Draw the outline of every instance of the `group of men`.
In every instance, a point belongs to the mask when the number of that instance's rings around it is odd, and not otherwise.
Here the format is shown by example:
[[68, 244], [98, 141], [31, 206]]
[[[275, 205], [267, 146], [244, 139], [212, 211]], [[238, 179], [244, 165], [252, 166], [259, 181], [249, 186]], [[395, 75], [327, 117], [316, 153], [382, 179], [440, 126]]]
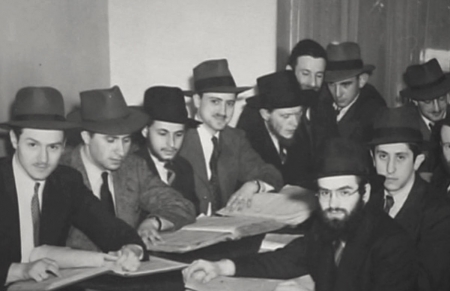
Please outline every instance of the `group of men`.
[[[363, 63], [358, 43], [330, 43], [325, 49], [315, 41], [307, 39], [299, 42], [292, 51], [286, 70], [265, 75], [257, 79], [257, 95], [248, 99], [236, 128], [229, 126], [238, 94], [249, 88], [236, 86], [226, 59], [204, 61], [193, 69], [194, 91], [191, 97], [196, 110], [195, 116], [189, 117], [184, 98], [187, 93], [176, 87], [154, 86], [145, 91], [142, 107], [127, 106], [119, 87], [80, 92], [80, 107], [65, 117], [63, 97], [56, 89], [48, 87], [25, 87], [17, 93], [10, 120], [0, 125], [9, 129], [14, 155], [0, 160], [0, 281], [5, 285], [24, 279], [44, 280], [52, 273], [58, 273], [58, 265], [48, 258], [30, 262], [29, 257], [34, 248], [44, 244], [107, 252], [105, 260], [113, 259], [125, 270], [135, 270], [146, 256], [146, 246], [161, 242], [160, 232], [179, 228], [194, 221], [198, 214], [210, 215], [224, 207], [238, 211], [250, 205], [254, 195], [261, 192], [278, 192], [284, 187], [305, 188], [316, 191], [320, 208], [312, 216], [304, 237], [273, 253], [222, 260], [218, 262], [196, 261], [184, 271], [184, 276], [207, 281], [218, 275], [237, 275], [289, 279], [310, 273], [318, 290], [448, 290], [450, 286], [450, 207], [446, 199], [450, 183], [450, 118], [447, 114], [447, 95], [450, 90], [450, 77], [444, 73], [436, 60], [408, 67], [404, 75], [407, 88], [400, 92], [403, 97], [413, 100], [413, 104], [390, 109], [376, 89], [367, 82], [375, 67]], [[81, 137], [81, 143], [73, 147], [65, 147], [67, 132], [73, 130]], [[277, 290], [304, 290], [293, 281], [279, 285]], [[134, 144], [134, 133], [141, 135], [145, 142]]]

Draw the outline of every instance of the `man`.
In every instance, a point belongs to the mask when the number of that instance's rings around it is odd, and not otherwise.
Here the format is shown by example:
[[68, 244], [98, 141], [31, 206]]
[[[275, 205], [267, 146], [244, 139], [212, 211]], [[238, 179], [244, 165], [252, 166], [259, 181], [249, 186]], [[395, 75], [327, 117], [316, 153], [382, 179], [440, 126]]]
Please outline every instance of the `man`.
[[[136, 229], [141, 237], [147, 245], [155, 243], [160, 239], [159, 232], [180, 227], [195, 220], [195, 207], [179, 193], [164, 183], [149, 171], [146, 161], [134, 154], [128, 155], [131, 143], [131, 133], [139, 130], [148, 122], [148, 116], [138, 109], [128, 108], [119, 87], [115, 86], [109, 89], [102, 89], [80, 92], [80, 109], [69, 114], [68, 119], [79, 124], [82, 129], [81, 134], [83, 142], [71, 151], [67, 152], [61, 162], [76, 169], [82, 174], [85, 185], [92, 190], [93, 194], [103, 202], [108, 211], [120, 218]], [[72, 229], [67, 244], [75, 248], [90, 249], [97, 248], [80, 230]]]
[[369, 76], [375, 67], [372, 65], [364, 65], [360, 55], [360, 48], [358, 44], [353, 42], [345, 42], [341, 43], [332, 43], [327, 46], [327, 51], [328, 61], [324, 79], [332, 96], [339, 136], [362, 142], [366, 142], [370, 139], [374, 118], [376, 111], [385, 105], [384, 101], [378, 93], [373, 87], [369, 87], [364, 90], [361, 90], [367, 86]]
[[423, 139], [419, 129], [419, 125], [415, 108], [409, 105], [403, 107], [391, 109], [386, 108], [378, 113], [374, 129], [374, 135], [371, 141], [373, 160], [377, 173], [386, 177], [383, 189], [373, 197], [373, 202], [378, 208], [383, 209], [408, 232], [418, 248], [420, 272], [418, 278], [419, 290], [450, 290], [450, 206], [438, 193], [434, 193], [428, 184], [417, 175], [417, 171], [424, 158], [422, 151], [423, 145]]
[[150, 170], [164, 182], [183, 194], [184, 197], [192, 202], [196, 208], [198, 215], [199, 209], [199, 203], [195, 191], [194, 176], [192, 167], [189, 162], [178, 154], [184, 139], [185, 132], [188, 127], [196, 127], [200, 123], [192, 119], [188, 118], [188, 113], [186, 109], [184, 95], [181, 89], [173, 87], [157, 86], [147, 89], [144, 95], [144, 109], [150, 117], [150, 120], [141, 132], [146, 141], [146, 146], [139, 149], [136, 154], [146, 160]]
[[50, 273], [59, 274], [57, 264], [48, 258], [30, 262], [28, 257], [35, 246], [44, 245], [64, 246], [71, 225], [78, 227], [87, 233], [92, 240], [96, 242], [103, 252], [116, 251], [117, 261], [124, 269], [135, 270], [139, 265], [139, 259], [143, 254], [143, 244], [136, 232], [122, 221], [109, 214], [84, 185], [81, 175], [69, 167], [57, 166], [65, 145], [64, 130], [76, 127], [65, 120], [63, 98], [58, 90], [48, 87], [26, 87], [18, 91], [13, 107], [11, 121], [1, 124], [10, 128], [10, 139], [15, 152], [12, 158], [3, 158], [0, 162], [0, 276], [1, 286], [16, 281], [30, 279], [41, 281], [47, 279]]
[[[381, 211], [365, 206], [370, 196], [371, 186], [369, 182], [370, 162], [367, 158], [367, 152], [355, 142], [343, 139], [331, 139], [326, 145], [318, 161], [317, 178], [319, 210], [315, 217], [312, 225], [303, 238], [296, 239], [285, 247], [273, 252], [232, 259], [226, 259], [216, 262], [196, 261], [183, 271], [186, 280], [190, 278], [207, 281], [219, 275], [226, 276], [259, 277], [279, 279], [290, 279], [309, 274], [314, 281], [316, 291], [391, 290], [413, 290], [417, 266], [413, 244], [406, 232]], [[306, 290], [292, 282], [280, 284], [276, 290]]]
[[448, 114], [445, 119], [439, 122], [440, 123], [440, 128], [439, 132], [440, 142], [439, 159], [436, 167], [433, 173], [431, 183], [434, 188], [436, 193], [442, 194], [449, 198], [450, 198], [450, 117]]
[[214, 212], [227, 205], [232, 209], [240, 209], [248, 204], [254, 194], [272, 189], [279, 190], [282, 185], [282, 176], [272, 165], [265, 163], [252, 148], [242, 131], [227, 126], [232, 117], [237, 93], [246, 89], [237, 87], [229, 70], [227, 59], [207, 60], [193, 69], [195, 93], [193, 97], [194, 104], [197, 109], [197, 119], [203, 123], [196, 129], [189, 129], [186, 133], [184, 143], [180, 151], [180, 155], [187, 159], [191, 164], [194, 170], [196, 193], [200, 201], [200, 212], [207, 214]]
[[292, 71], [283, 71], [259, 77], [257, 81], [259, 94], [258, 96], [247, 99], [247, 104], [254, 108], [258, 108], [261, 116], [264, 122], [264, 127], [260, 127], [245, 131], [252, 146], [265, 162], [272, 164], [282, 173], [284, 183], [291, 185], [304, 186], [311, 177], [309, 176], [313, 170], [312, 162], [307, 149], [308, 144], [299, 143], [295, 133], [300, 123], [300, 120], [308, 106], [316, 96], [316, 92], [312, 90], [301, 90], [298, 85], [295, 75]]

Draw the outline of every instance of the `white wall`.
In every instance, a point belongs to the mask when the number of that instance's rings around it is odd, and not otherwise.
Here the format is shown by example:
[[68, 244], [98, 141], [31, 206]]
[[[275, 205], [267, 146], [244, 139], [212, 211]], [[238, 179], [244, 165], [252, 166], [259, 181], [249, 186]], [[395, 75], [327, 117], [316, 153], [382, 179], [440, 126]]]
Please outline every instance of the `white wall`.
[[120, 86], [129, 104], [141, 104], [145, 89], [154, 85], [171, 85], [187, 89], [192, 75], [192, 68], [204, 60], [216, 58], [227, 58], [233, 75], [238, 85], [255, 85], [257, 77], [274, 71], [276, 67], [276, 0], [116, 0], [109, 0], [109, 15], [111, 82]]

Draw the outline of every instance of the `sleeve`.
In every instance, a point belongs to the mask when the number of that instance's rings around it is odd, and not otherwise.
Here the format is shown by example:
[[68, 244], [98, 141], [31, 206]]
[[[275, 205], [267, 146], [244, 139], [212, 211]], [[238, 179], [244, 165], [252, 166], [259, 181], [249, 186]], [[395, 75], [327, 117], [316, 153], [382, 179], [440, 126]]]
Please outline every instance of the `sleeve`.
[[304, 238], [298, 238], [283, 248], [275, 251], [261, 254], [256, 254], [235, 259], [232, 259], [236, 267], [236, 271], [235, 276], [242, 277], [253, 277], [279, 279], [289, 279], [308, 274], [306, 263], [306, 243]]
[[[4, 219], [3, 215], [0, 214], [1, 218], [0, 225], [0, 290], [4, 290], [2, 288], [5, 284], [8, 272], [11, 265], [14, 261], [11, 256], [12, 251], [11, 250], [11, 242], [10, 238], [11, 232], [6, 222], [7, 220]], [[0, 207], [0, 208], [4, 214], [2, 207]]]

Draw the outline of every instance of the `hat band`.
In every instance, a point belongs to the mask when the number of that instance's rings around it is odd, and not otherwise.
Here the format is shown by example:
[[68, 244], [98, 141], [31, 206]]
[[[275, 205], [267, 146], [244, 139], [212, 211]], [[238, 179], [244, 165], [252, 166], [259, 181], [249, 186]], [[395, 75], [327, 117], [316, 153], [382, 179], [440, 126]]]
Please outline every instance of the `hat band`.
[[348, 70], [357, 69], [359, 69], [363, 68], [363, 63], [361, 59], [357, 59], [358, 60], [333, 61], [328, 61], [326, 68], [327, 71]]
[[420, 85], [410, 86], [413, 89], [428, 89], [434, 87], [438, 85], [444, 81], [445, 81], [446, 77], [444, 74], [441, 77], [434, 81], [433, 82]]
[[379, 138], [394, 137], [398, 138], [398, 140], [415, 142], [420, 141], [422, 141], [423, 137], [420, 131], [416, 129], [404, 127], [399, 127], [395, 128], [380, 128], [374, 129], [373, 134], [373, 139]]
[[63, 116], [54, 114], [22, 114], [24, 115], [19, 115], [14, 117], [13, 120], [16, 121], [66, 121], [66, 120]]
[[196, 90], [200, 92], [206, 90], [210, 88], [225, 87], [236, 87], [236, 86], [235, 82], [231, 76], [221, 76], [219, 77], [213, 77], [205, 79], [203, 79], [195, 81], [194, 85]]

